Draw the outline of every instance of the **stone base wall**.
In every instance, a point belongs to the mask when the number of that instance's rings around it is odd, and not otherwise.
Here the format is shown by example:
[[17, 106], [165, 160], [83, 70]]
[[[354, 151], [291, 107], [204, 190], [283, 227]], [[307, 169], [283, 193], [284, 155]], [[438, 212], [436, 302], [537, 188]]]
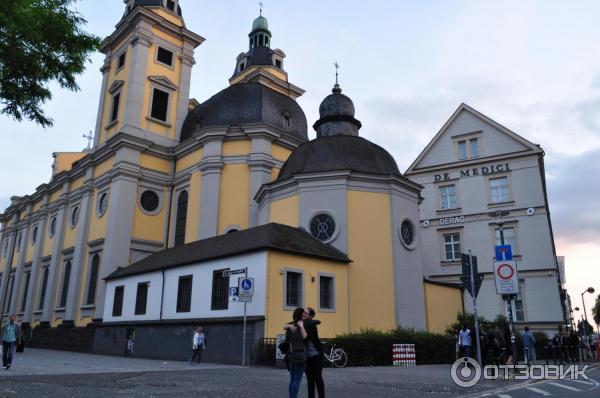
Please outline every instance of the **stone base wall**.
[[90, 353], [92, 350], [96, 330], [92, 327], [58, 327], [54, 328], [46, 327], [35, 327], [31, 333], [31, 338], [28, 345], [35, 348], [40, 348]]

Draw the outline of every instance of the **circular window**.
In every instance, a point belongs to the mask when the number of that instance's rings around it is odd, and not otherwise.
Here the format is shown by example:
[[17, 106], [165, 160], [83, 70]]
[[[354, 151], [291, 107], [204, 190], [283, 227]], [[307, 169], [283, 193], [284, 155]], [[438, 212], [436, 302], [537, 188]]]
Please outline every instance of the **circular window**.
[[75, 227], [77, 225], [79, 218], [80, 209], [79, 206], [77, 206], [72, 209], [71, 218], [71, 227]]
[[156, 192], [149, 190], [145, 190], [141, 195], [140, 200], [140, 204], [143, 209], [148, 212], [152, 212], [156, 211], [159, 205], [159, 197]]
[[52, 237], [55, 235], [56, 230], [57, 218], [55, 217], [53, 217], [51, 221], [49, 230], [51, 238]]
[[98, 213], [99, 217], [102, 217], [105, 213], [108, 206], [108, 192], [104, 192], [100, 194], [98, 201]]
[[34, 227], [32, 234], [32, 244], [35, 244], [37, 239], [38, 227], [36, 227], [38, 226]]
[[334, 235], [336, 227], [335, 221], [331, 215], [322, 213], [316, 215], [311, 219], [310, 224], [310, 230], [312, 235], [317, 239], [321, 241], [326, 241], [331, 239]]
[[416, 240], [414, 227], [412, 222], [408, 220], [404, 220], [401, 224], [399, 234], [400, 232], [400, 239], [402, 243], [406, 248], [411, 250], [416, 247]]

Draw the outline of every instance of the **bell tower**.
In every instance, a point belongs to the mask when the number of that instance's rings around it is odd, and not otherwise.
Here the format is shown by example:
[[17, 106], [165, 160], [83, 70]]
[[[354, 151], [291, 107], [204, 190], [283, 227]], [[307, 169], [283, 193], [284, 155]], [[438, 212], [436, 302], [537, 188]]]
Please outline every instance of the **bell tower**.
[[205, 39], [186, 28], [178, 0], [125, 0], [126, 6], [125, 13], [112, 34], [103, 41], [100, 51], [106, 55], [104, 64], [101, 70], [103, 77], [94, 141], [94, 147], [100, 146], [116, 134], [123, 133], [143, 138], [164, 146], [176, 145], [179, 141], [179, 133], [188, 109], [191, 69], [194, 63], [194, 49], [202, 43]]

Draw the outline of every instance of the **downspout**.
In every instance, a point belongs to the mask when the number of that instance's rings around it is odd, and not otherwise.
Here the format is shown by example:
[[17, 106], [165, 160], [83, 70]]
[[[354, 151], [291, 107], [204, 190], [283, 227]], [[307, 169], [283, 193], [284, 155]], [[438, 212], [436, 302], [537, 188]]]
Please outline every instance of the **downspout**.
[[547, 194], [545, 174], [545, 170], [543, 158], [545, 156], [545, 152], [543, 151], [538, 157], [538, 161], [540, 169], [544, 199], [545, 203], [548, 224], [549, 224], [550, 233], [554, 264], [556, 271], [557, 284], [561, 306], [562, 312], [563, 321], [566, 326], [567, 323], [567, 318], [565, 304], [563, 297], [563, 292], [559, 266], [558, 265], [555, 244], [553, 231]]
[[163, 307], [164, 295], [165, 277], [164, 269], [161, 270], [162, 274], [162, 285], [161, 292], [160, 311], [159, 320], [162, 320], [163, 316]]
[[168, 208], [165, 237], [166, 235], [165, 245], [165, 249], [169, 247], [169, 243], [171, 226], [172, 221], [171, 219], [172, 209], [174, 190], [175, 186], [171, 184], [170, 190]]

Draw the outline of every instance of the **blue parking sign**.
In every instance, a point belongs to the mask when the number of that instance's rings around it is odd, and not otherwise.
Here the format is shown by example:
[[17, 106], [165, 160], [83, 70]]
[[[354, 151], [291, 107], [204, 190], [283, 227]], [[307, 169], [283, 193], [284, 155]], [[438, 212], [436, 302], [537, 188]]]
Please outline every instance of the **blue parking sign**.
[[509, 260], [513, 260], [512, 249], [511, 245], [499, 245], [495, 246], [495, 255], [496, 261]]

